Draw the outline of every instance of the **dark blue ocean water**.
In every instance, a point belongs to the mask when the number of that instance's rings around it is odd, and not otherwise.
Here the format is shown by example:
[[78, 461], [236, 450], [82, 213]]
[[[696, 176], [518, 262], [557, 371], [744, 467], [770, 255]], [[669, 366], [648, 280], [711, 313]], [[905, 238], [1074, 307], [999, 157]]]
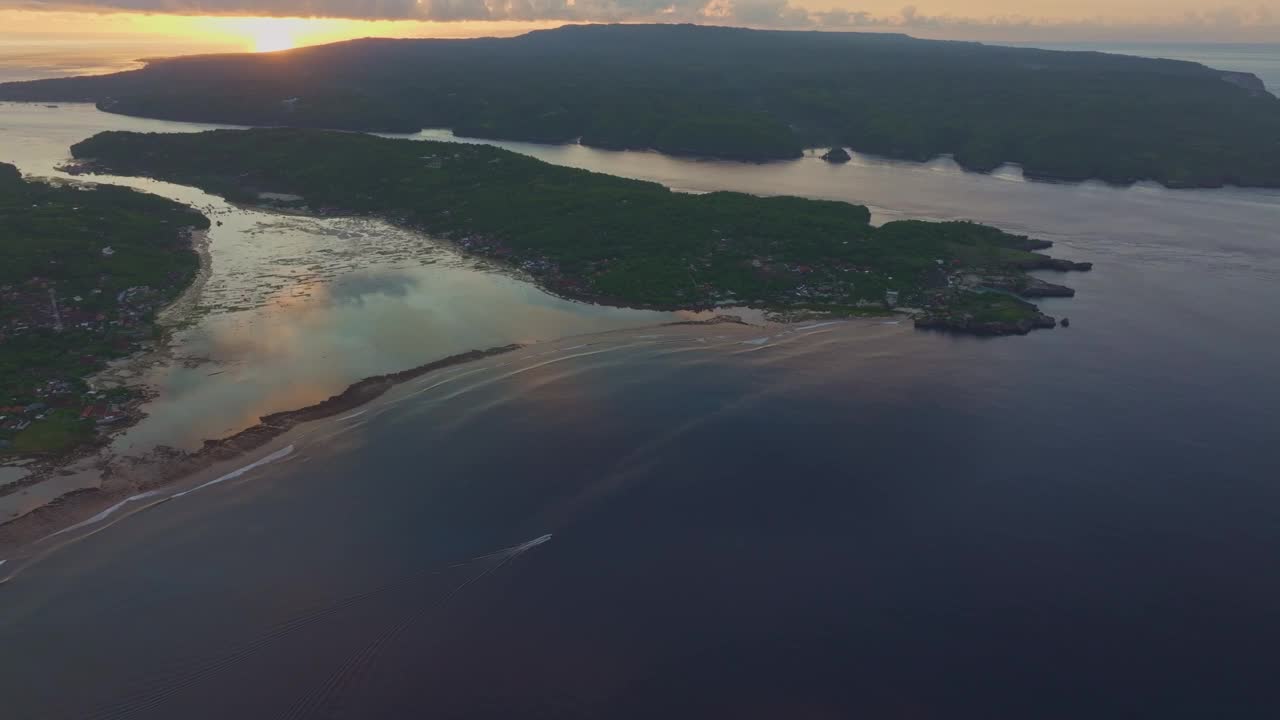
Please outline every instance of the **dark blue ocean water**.
[[[1272, 652], [1280, 638], [1280, 491], [1275, 470], [1276, 387], [1248, 381], [1261, 358], [1239, 355], [1188, 325], [1174, 351], [1153, 353], [1153, 327], [1130, 336], [1090, 324], [1024, 338], [987, 341], [910, 331], [906, 326], [859, 322], [786, 330], [727, 327], [663, 328], [573, 339], [429, 376], [358, 415], [317, 427], [272, 464], [135, 515], [26, 569], [0, 591], [7, 718], [528, 717], [911, 717], [1271, 717], [1280, 705]], [[520, 545], [549, 533], [552, 539], [521, 551]]]
[[920, 166], [862, 158], [836, 169], [814, 158], [757, 166], [507, 143], [541, 158], [697, 190], [720, 188], [868, 201], [877, 217], [971, 218], [1057, 241], [1054, 255], [1097, 263], [1093, 272], [1049, 278], [1077, 288], [1077, 297], [1043, 303], [1072, 327], [997, 340], [958, 338], [865, 321], [787, 331], [729, 326], [646, 329], [567, 339], [428, 376], [350, 417], [319, 424], [213, 472], [215, 476], [272, 456], [276, 461], [140, 512], [26, 566], [0, 590], [0, 688], [5, 718], [853, 718], [1274, 718], [1280, 705], [1273, 650], [1280, 641], [1279, 326], [1274, 313], [1280, 286], [1280, 195], [1266, 191], [1184, 191], [1021, 182], [1014, 174], [968, 175], [941, 161]]

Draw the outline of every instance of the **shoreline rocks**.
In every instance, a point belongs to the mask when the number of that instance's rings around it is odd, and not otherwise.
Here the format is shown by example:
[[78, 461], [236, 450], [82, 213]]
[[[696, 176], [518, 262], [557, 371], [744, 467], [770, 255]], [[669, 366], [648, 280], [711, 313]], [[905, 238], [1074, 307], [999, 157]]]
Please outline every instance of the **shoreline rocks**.
[[836, 164], [847, 163], [852, 159], [848, 152], [842, 147], [833, 147], [819, 157], [825, 161]]
[[1055, 297], [1074, 297], [1076, 291], [1072, 288], [1044, 281], [1030, 276], [1024, 286], [1017, 291], [1021, 297], [1028, 298]]
[[1041, 313], [1033, 317], [1016, 321], [976, 321], [967, 317], [928, 315], [915, 318], [914, 323], [915, 328], [983, 336], [1025, 335], [1036, 329], [1052, 329], [1058, 324], [1053, 317]]
[[1041, 256], [1036, 258], [1020, 262], [1018, 266], [1024, 270], [1051, 270], [1060, 272], [1081, 271], [1090, 271], [1094, 264], [1090, 262], [1078, 262]]

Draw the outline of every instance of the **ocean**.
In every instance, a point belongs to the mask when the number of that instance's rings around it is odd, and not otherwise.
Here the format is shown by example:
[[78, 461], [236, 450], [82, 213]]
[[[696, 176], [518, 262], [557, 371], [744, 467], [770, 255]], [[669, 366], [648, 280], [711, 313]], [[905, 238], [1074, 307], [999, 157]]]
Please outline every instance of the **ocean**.
[[1280, 94], [1280, 44], [1274, 43], [1050, 43], [1010, 43], [1025, 46], [1031, 46], [1054, 50], [1082, 50], [1197, 62], [1217, 69], [1251, 73], [1259, 77], [1273, 94]]
[[[1273, 432], [1280, 424], [1280, 337], [1272, 314], [1280, 281], [1280, 192], [1025, 182], [1014, 167], [987, 176], [964, 172], [946, 159], [920, 165], [860, 156], [840, 167], [809, 157], [757, 166], [566, 146], [499, 144], [553, 162], [661, 182], [687, 192], [721, 189], [867, 202], [877, 223], [896, 218], [972, 219], [1055, 241], [1054, 256], [1095, 262], [1094, 271], [1053, 277], [1079, 292], [1043, 305], [1072, 326], [1015, 338], [961, 338], [876, 320], [773, 326], [667, 326], [663, 317], [602, 331], [596, 310], [558, 307], [568, 337], [425, 376], [352, 413], [303, 427], [250, 454], [147, 497], [7, 563], [0, 589], [0, 690], [7, 718], [445, 718], [1273, 717], [1280, 702], [1271, 655], [1280, 635], [1280, 490]], [[447, 322], [457, 312], [499, 338], [519, 331], [509, 318], [549, 302], [507, 275], [467, 273], [475, 308], [449, 305], [450, 285], [425, 275], [404, 306], [381, 287], [358, 291], [359, 262], [327, 279], [281, 283], [274, 296], [328, 283], [349, 292], [314, 292], [308, 321], [263, 326], [261, 351], [299, 368], [270, 375], [281, 399], [331, 368], [339, 378], [373, 362], [428, 362], [477, 332]], [[11, 151], [27, 172], [49, 172], [78, 134], [103, 128], [184, 130], [184, 125], [108, 116], [80, 104], [54, 108], [0, 105], [0, 161]], [[325, 354], [290, 354], [322, 334], [388, 318], [391, 311], [443, 320], [325, 345]], [[273, 234], [255, 222], [225, 225], [226, 259], [236, 242], [266, 244]], [[203, 412], [202, 375], [187, 375], [192, 404], [170, 408], [168, 418]]]
[[198, 40], [185, 42], [171, 40], [132, 38], [28, 38], [16, 35], [6, 36], [0, 31], [0, 82], [20, 81], [79, 75], [94, 75], [140, 68], [146, 58], [163, 57], [206, 52], [227, 51], [226, 45], [209, 44]]
[[[41, 40], [7, 39], [0, 37], [0, 82], [113, 72], [141, 67], [143, 58], [199, 53], [232, 51], [224, 44], [179, 43], [171, 40], [140, 41], [136, 39]], [[987, 44], [1005, 44], [1059, 50], [1083, 50], [1192, 61], [1220, 69], [1253, 73], [1261, 79], [1273, 93], [1280, 92], [1280, 43], [1005, 43], [993, 42]]]
[[434, 717], [475, 718], [937, 717], [1269, 717], [1280, 701], [1271, 669], [1280, 597], [1280, 498], [1270, 432], [1280, 420], [1274, 384], [1259, 384], [1262, 359], [1244, 356], [1262, 344], [1273, 363], [1275, 337], [1214, 350], [1221, 333], [1188, 321], [1180, 351], [1093, 319], [1065, 331], [994, 341], [914, 332], [908, 325], [860, 321], [767, 330], [739, 326], [659, 327], [574, 338], [425, 377], [348, 416], [324, 423], [214, 471], [224, 478], [146, 510], [33, 564], [0, 589], [6, 708], [16, 718]]

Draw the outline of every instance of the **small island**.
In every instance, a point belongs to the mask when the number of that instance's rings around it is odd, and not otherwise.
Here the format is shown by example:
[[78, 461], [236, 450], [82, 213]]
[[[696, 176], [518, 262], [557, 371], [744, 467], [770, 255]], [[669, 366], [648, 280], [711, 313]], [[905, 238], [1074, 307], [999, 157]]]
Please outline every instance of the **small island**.
[[360, 134], [296, 129], [253, 129], [180, 134], [101, 133], [71, 148], [83, 170], [146, 176], [196, 186], [235, 201], [316, 213], [376, 216], [451, 241], [464, 251], [503, 262], [561, 296], [614, 305], [663, 309], [747, 306], [783, 311], [818, 311], [830, 314], [883, 314], [894, 309], [913, 308], [918, 326], [987, 335], [1021, 334], [1056, 323], [1023, 298], [1070, 294], [1070, 289], [1031, 278], [1030, 270], [1086, 270], [1090, 266], [1054, 259], [1039, 252], [1051, 244], [970, 222], [896, 221], [874, 228], [866, 207], [840, 202], [722, 192], [697, 195], [674, 192], [660, 185], [558, 166], [491, 146], [387, 139]]
[[842, 147], [833, 147], [821, 156], [822, 159], [830, 163], [840, 164], [849, 162], [852, 159], [849, 153]]
[[1029, 270], [1086, 270], [1090, 267], [1040, 254], [1050, 243], [974, 223], [903, 220], [873, 227], [867, 207], [842, 202], [719, 192], [691, 195], [651, 183], [560, 167], [492, 146], [399, 140], [339, 132], [275, 128], [160, 135], [156, 133], [103, 132], [71, 147], [83, 170], [152, 177], [199, 187], [234, 201], [321, 214], [372, 215], [455, 243], [462, 250], [512, 266], [557, 295], [604, 304], [667, 310], [743, 306], [782, 311], [806, 310], [838, 315], [885, 314], [894, 309], [913, 309], [920, 326], [976, 334], [1024, 334], [1056, 323], [1024, 298], [1071, 294], [1070, 289], [1030, 277]]
[[192, 232], [209, 227], [207, 218], [184, 205], [126, 188], [26, 181], [14, 166], [0, 163], [0, 246], [4, 246], [4, 262], [0, 264], [0, 455], [55, 456], [99, 439], [104, 432], [127, 423], [139, 398], [135, 391], [123, 387], [94, 389], [84, 379], [105, 367], [107, 362], [130, 354], [159, 334], [155, 313], [173, 301], [195, 278], [200, 260], [192, 245]]

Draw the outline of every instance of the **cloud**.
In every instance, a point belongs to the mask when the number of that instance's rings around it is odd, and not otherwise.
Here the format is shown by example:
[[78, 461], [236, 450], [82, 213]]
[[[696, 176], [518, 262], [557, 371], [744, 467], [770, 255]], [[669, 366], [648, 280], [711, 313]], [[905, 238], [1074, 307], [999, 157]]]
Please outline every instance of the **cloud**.
[[887, 25], [892, 23], [892, 19], [877, 17], [866, 11], [839, 9], [834, 9], [826, 11], [809, 13], [810, 15], [819, 26], [826, 28], [840, 28], [871, 27]]
[[1255, 7], [1226, 6], [1197, 12], [1193, 11], [1185, 14], [1186, 23], [1193, 25], [1220, 28], [1237, 28], [1272, 24], [1275, 20], [1273, 11], [1268, 7], [1260, 5]]
[[[707, 0], [0, 0], [0, 7], [20, 7], [24, 9], [112, 11], [128, 11], [192, 15], [249, 15], [287, 17], [317, 17], [378, 20], [471, 21], [567, 21], [596, 22], [641, 20], [668, 21], [700, 21], [710, 19]], [[802, 19], [807, 13], [792, 7], [784, 0], [733, 0], [725, 19], [734, 19], [747, 16], [766, 22]]]
[[1267, 4], [1208, 7], [1168, 17], [1050, 18], [1017, 15], [963, 16], [931, 12], [912, 3], [887, 14], [854, 7], [813, 10], [804, 7], [805, 0], [0, 0], [0, 7], [55, 10], [126, 11], [196, 15], [249, 15], [291, 17], [319, 17], [376, 20], [548, 22], [687, 22], [769, 28], [844, 30], [897, 30], [927, 37], [1055, 40], [1125, 38], [1235, 39], [1255, 36], [1261, 38], [1280, 36], [1280, 0], [1264, 0]]
[[809, 12], [802, 8], [791, 5], [787, 0], [735, 0], [731, 5], [730, 18], [744, 24], [755, 26], [782, 27], [810, 27], [815, 23]]

